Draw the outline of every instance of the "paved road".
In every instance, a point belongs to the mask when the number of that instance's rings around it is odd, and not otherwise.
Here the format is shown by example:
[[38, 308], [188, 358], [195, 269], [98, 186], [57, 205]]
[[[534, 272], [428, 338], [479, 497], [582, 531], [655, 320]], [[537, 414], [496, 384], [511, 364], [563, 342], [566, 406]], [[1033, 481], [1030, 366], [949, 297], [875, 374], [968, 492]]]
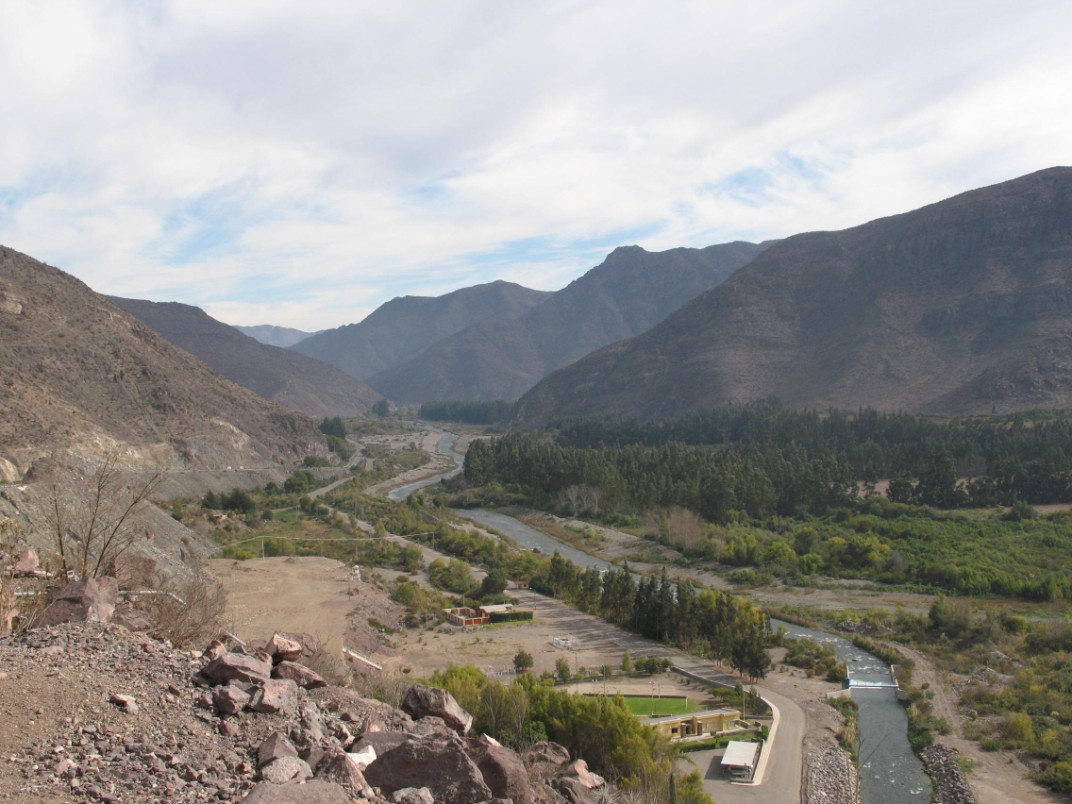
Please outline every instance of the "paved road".
[[[780, 717], [764, 779], [761, 784], [749, 786], [731, 784], [723, 778], [718, 764], [722, 751], [690, 754], [704, 780], [705, 789], [721, 804], [800, 804], [802, 780], [802, 747], [805, 719], [802, 709], [790, 699], [757, 685], [759, 694], [779, 710]], [[713, 685], [734, 685], [739, 679], [709, 662], [688, 655], [621, 629], [595, 617], [577, 611], [558, 601], [528, 590], [511, 590], [511, 595], [517, 597], [524, 606], [532, 608], [538, 618], [555, 625], [579, 640], [586, 650], [604, 651], [613, 655], [628, 651], [632, 656], [654, 656], [668, 658], [676, 665], [709, 681]]]

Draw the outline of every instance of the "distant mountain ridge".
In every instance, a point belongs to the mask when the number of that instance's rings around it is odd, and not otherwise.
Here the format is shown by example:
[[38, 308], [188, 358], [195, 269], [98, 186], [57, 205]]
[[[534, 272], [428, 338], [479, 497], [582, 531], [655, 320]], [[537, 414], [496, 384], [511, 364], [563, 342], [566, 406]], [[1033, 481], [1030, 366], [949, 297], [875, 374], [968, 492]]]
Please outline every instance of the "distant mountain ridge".
[[631, 340], [608, 347], [546, 378], [519, 401], [519, 422], [532, 424], [563, 416], [612, 413], [648, 419], [674, 416], [705, 406], [776, 396], [787, 406], [907, 410], [941, 414], [987, 413], [1072, 405], [1072, 168], [1058, 167], [960, 195], [924, 208], [841, 231], [801, 234], [779, 242], [723, 284], [695, 299], [655, 328]]
[[292, 350], [333, 365], [358, 379], [365, 380], [373, 374], [410, 359], [433, 343], [473, 324], [517, 317], [545, 299], [550, 294], [500, 280], [458, 290], [438, 297], [398, 297], [382, 305], [361, 322], [318, 333], [294, 345]]
[[254, 339], [263, 344], [283, 348], [288, 348], [317, 333], [305, 332], [297, 329], [272, 325], [255, 325], [253, 326], [234, 326], [238, 331]]
[[309, 454], [324, 454], [324, 441], [312, 419], [266, 400], [224, 378], [73, 277], [11, 249], [0, 246], [0, 468], [6, 476], [31, 474], [40, 461], [50, 462], [58, 453], [92, 458], [118, 451], [125, 463], [169, 470], [285, 469]]
[[738, 242], [699, 248], [679, 248], [653, 253], [635, 245], [615, 249], [605, 261], [519, 317], [474, 325], [435, 343], [414, 358], [369, 377], [368, 383], [398, 403], [458, 400], [516, 399], [546, 374], [608, 344], [643, 332], [696, 296], [720, 283], [763, 251], [769, 245]]
[[381, 396], [370, 388], [335, 367], [293, 351], [263, 344], [242, 333], [236, 328], [213, 319], [199, 308], [175, 302], [162, 303], [113, 297], [112, 301], [177, 345], [203, 360], [222, 375], [262, 396], [316, 418], [364, 415]]

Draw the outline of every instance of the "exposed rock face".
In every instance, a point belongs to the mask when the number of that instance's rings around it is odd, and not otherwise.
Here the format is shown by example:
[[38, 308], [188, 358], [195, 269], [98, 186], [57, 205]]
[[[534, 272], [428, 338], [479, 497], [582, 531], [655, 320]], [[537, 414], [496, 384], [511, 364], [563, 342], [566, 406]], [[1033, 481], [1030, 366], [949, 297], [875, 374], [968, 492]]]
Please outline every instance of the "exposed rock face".
[[142, 460], [167, 469], [216, 471], [232, 467], [278, 473], [308, 454], [327, 455], [323, 439], [314, 420], [268, 401], [220, 376], [199, 360], [167, 340], [74, 277], [0, 245], [0, 296], [19, 302], [0, 311], [0, 363], [4, 368], [6, 385], [0, 401], [0, 458], [13, 464], [19, 476], [32, 477], [34, 464], [48, 455], [100, 455], [103, 450], [123, 452], [135, 464]]
[[416, 719], [432, 716], [440, 718], [451, 728], [463, 735], [467, 734], [472, 724], [472, 716], [461, 708], [450, 694], [444, 690], [416, 683], [407, 693], [401, 708]]

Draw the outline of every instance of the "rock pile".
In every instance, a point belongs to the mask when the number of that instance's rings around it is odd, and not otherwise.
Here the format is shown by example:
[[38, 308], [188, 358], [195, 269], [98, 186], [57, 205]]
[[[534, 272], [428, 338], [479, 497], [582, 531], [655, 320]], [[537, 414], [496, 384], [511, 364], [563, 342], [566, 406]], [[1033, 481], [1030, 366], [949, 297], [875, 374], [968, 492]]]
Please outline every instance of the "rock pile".
[[937, 804], [976, 804], [976, 800], [968, 784], [963, 770], [958, 761], [959, 753], [951, 747], [939, 744], [934, 744], [924, 749], [920, 755], [928, 776], [932, 779], [936, 789], [934, 800]]
[[[526, 804], [589, 804], [607, 792], [605, 782], [558, 744], [539, 744], [522, 756], [486, 736], [470, 736], [472, 719], [448, 693], [418, 684], [409, 689], [401, 709], [362, 697], [351, 689], [328, 685], [304, 664], [301, 641], [279, 633], [262, 646], [229, 648], [222, 642], [212, 643], [203, 655], [184, 653], [159, 640], [109, 623], [64, 623], [0, 639], [0, 717], [13, 717], [0, 761], [0, 797], [117, 802], [365, 802], [369, 804], [473, 804], [483, 802]], [[12, 747], [21, 729], [24, 739]]]
[[850, 755], [838, 746], [829, 744], [811, 747], [805, 752], [804, 759], [805, 789], [805, 804], [860, 804], [858, 772]]

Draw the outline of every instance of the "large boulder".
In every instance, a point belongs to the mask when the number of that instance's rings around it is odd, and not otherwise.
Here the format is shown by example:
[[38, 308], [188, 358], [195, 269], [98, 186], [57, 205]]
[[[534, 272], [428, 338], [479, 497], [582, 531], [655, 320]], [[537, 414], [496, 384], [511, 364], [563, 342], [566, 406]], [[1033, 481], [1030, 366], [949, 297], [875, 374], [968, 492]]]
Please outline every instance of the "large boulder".
[[326, 687], [327, 683], [320, 675], [304, 665], [288, 660], [283, 660], [276, 665], [272, 672], [272, 677], [278, 679], [289, 679], [293, 681], [300, 687], [307, 689], [313, 689]]
[[270, 678], [272, 669], [271, 663], [255, 656], [233, 652], [229, 652], [213, 660], [201, 670], [201, 675], [208, 679], [212, 684], [225, 684], [231, 680], [256, 683], [264, 683]]
[[527, 768], [519, 755], [486, 735], [477, 739], [466, 741], [466, 752], [479, 769], [485, 782], [497, 798], [511, 799], [516, 804], [533, 804], [534, 799]]
[[277, 662], [284, 661], [298, 661], [302, 656], [303, 652], [302, 645], [298, 642], [288, 638], [277, 632], [276, 631], [265, 646], [266, 652], [272, 656], [273, 660]]
[[258, 767], [262, 767], [282, 757], [298, 757], [298, 751], [285, 735], [278, 731], [272, 733], [258, 746], [257, 753]]
[[256, 785], [242, 801], [246, 804], [294, 804], [299, 801], [303, 804], [352, 804], [352, 798], [344, 788], [333, 783], [321, 780], [314, 780], [298, 785], [281, 785], [265, 782]]
[[118, 583], [115, 578], [102, 576], [68, 584], [52, 597], [37, 623], [40, 626], [52, 625], [64, 622], [110, 622], [118, 600]]
[[333, 750], [326, 753], [318, 765], [315, 777], [340, 785], [355, 797], [371, 798], [373, 793], [363, 773], [364, 765], [363, 758], [356, 760], [345, 752], [338, 750]]
[[381, 788], [387, 796], [397, 790], [408, 787], [428, 787], [438, 800], [448, 804], [470, 804], [487, 801], [493, 796], [480, 771], [467, 755], [459, 741], [455, 739], [421, 739], [407, 742], [380, 756], [365, 769], [364, 777], [370, 785]]
[[296, 713], [298, 705], [297, 685], [289, 679], [268, 679], [254, 693], [247, 708], [257, 712], [272, 714], [281, 713], [285, 715], [290, 715]]
[[429, 716], [439, 717], [451, 728], [462, 735], [467, 734], [473, 722], [472, 716], [461, 707], [449, 692], [441, 689], [420, 684], [415, 684], [408, 690], [401, 707], [404, 712], [417, 719]]

